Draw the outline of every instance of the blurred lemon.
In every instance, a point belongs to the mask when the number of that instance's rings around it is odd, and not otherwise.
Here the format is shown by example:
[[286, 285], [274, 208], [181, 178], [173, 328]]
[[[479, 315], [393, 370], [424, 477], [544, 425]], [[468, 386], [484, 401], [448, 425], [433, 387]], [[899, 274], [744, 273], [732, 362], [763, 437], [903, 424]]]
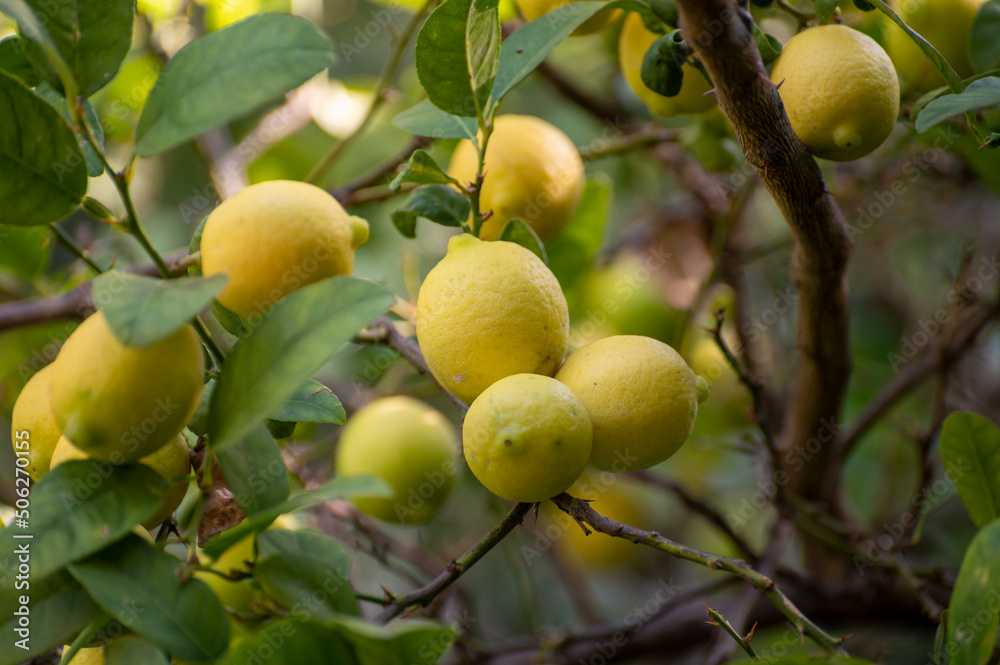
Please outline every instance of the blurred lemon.
[[[553, 10], [579, 0], [516, 0], [517, 7], [528, 21], [533, 21]], [[601, 11], [593, 15], [574, 30], [571, 36], [582, 36], [594, 33], [610, 25], [617, 18], [619, 11]]]
[[26, 457], [28, 461], [27, 472], [32, 479], [36, 481], [50, 468], [50, 461], [57, 443], [61, 435], [61, 430], [52, 412], [50, 394], [50, 381], [53, 367], [51, 363], [32, 376], [20, 393], [14, 405], [11, 418], [12, 426], [11, 436], [15, 451], [18, 451], [18, 444], [25, 441], [28, 445]]

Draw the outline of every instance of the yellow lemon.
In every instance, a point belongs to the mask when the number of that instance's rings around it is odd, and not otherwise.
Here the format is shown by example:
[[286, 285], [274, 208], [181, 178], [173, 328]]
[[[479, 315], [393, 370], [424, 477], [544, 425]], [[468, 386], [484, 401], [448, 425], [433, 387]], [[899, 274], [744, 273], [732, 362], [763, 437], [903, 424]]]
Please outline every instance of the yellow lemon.
[[[68, 665], [105, 665], [105, 656], [103, 647], [97, 647], [95, 648], [87, 648], [78, 650], [76, 654]], [[67, 645], [64, 649], [68, 649]]]
[[336, 452], [336, 466], [338, 474], [344, 476], [367, 474], [378, 476], [387, 482], [394, 491], [389, 498], [359, 498], [354, 501], [360, 510], [384, 521], [407, 524], [425, 522], [431, 519], [451, 492], [458, 458], [459, 441], [453, 426], [440, 412], [410, 397], [398, 396], [375, 400], [355, 413], [344, 428]]
[[[517, 7], [528, 21], [533, 21], [553, 10], [579, 0], [516, 0]], [[610, 25], [618, 16], [618, 11], [602, 11], [595, 14], [585, 21], [573, 32], [571, 36], [580, 36], [592, 34]]]
[[[485, 177], [480, 195], [480, 207], [483, 212], [491, 211], [492, 215], [482, 226], [480, 237], [489, 240], [497, 238], [508, 221], [514, 217], [522, 218], [544, 242], [554, 238], [568, 225], [580, 199], [585, 179], [583, 162], [575, 145], [560, 129], [537, 117], [509, 114], [497, 117], [486, 152], [484, 164]], [[464, 184], [472, 182], [476, 176], [478, 164], [478, 149], [467, 139], [460, 142], [453, 154], [449, 168], [450, 175]]]
[[187, 324], [167, 338], [143, 348], [126, 347], [114, 335], [103, 314], [99, 312], [86, 319], [73, 333], [58, 354], [50, 380], [50, 392], [53, 413], [65, 436], [90, 457], [115, 462], [135, 461], [154, 452], [177, 435], [195, 412], [201, 396], [204, 371], [204, 359], [202, 347], [193, 329]]
[[624, 77], [637, 96], [646, 104], [653, 115], [663, 117], [700, 113], [716, 106], [715, 95], [706, 93], [712, 90], [712, 86], [697, 67], [688, 64], [682, 65], [683, 81], [679, 94], [671, 97], [661, 95], [648, 88], [641, 78], [641, 68], [644, 56], [649, 48], [661, 35], [651, 31], [645, 26], [640, 15], [636, 13], [630, 13], [624, 22], [618, 45], [619, 65]]
[[427, 276], [418, 293], [416, 331], [418, 340], [431, 373], [444, 388], [468, 404], [499, 379], [518, 373], [553, 375], [561, 363], [567, 347], [569, 330], [567, 304], [558, 281], [541, 260], [527, 249], [510, 242], [483, 242], [467, 234], [451, 238], [446, 256]]
[[[139, 462], [153, 469], [168, 481], [176, 477], [188, 475], [190, 468], [190, 452], [183, 435], [179, 435], [151, 454], [139, 460]], [[156, 512], [141, 525], [147, 529], [151, 529], [161, 524], [172, 515], [183, 500], [188, 488], [188, 481], [179, 481], [172, 484]], [[53, 452], [51, 465], [53, 469], [64, 461], [75, 459], [88, 459], [87, 455], [66, 438], [62, 436]]]
[[[607, 483], [601, 474], [589, 470], [567, 490], [570, 495], [590, 501], [590, 507], [603, 516], [616, 521], [640, 528], [647, 528], [649, 515], [643, 500], [636, 488], [622, 481], [620, 476], [612, 475]], [[566, 525], [567, 543], [583, 562], [591, 566], [606, 567], [626, 565], [634, 562], [641, 549], [628, 541], [598, 533], [585, 534], [571, 517], [568, 524], [562, 516], [556, 516], [560, 523]]]
[[[971, 30], [978, 11], [986, 0], [899, 0], [894, 8], [906, 24], [927, 40], [948, 62], [962, 79], [974, 74], [968, 52]], [[916, 43], [901, 29], [886, 18], [884, 22], [886, 48], [904, 84], [917, 92], [924, 92], [945, 85], [944, 79]]]
[[228, 309], [252, 320], [259, 318], [279, 300], [298, 289], [331, 276], [348, 274], [353, 270], [354, 250], [368, 239], [368, 226], [366, 220], [350, 216], [329, 193], [309, 183], [279, 180], [264, 182], [249, 187], [228, 198], [208, 216], [201, 240], [202, 268], [204, 275], [223, 273], [229, 278], [216, 299]]
[[54, 365], [48, 365], [35, 374], [25, 385], [14, 404], [11, 420], [12, 424], [12, 440], [15, 452], [27, 452], [26, 458], [28, 462], [26, 469], [30, 477], [36, 481], [50, 468], [50, 461], [55, 447], [61, 435], [61, 430], [52, 413], [50, 395], [50, 380]]
[[793, 129], [813, 155], [836, 161], [849, 161], [865, 156], [880, 146], [890, 133], [898, 116], [900, 101], [899, 84], [891, 61], [883, 49], [872, 39], [859, 31], [840, 25], [826, 25], [805, 30], [794, 37], [786, 44], [772, 71], [771, 80], [780, 85], [779, 92]]
[[551, 378], [534, 374], [517, 374], [498, 381], [481, 394], [472, 404], [466, 416], [463, 427], [464, 456], [474, 475], [488, 490], [505, 499], [521, 502], [539, 502], [563, 492], [577, 480], [586, 467], [591, 452], [592, 426], [586, 409], [579, 399], [563, 384]]
[[590, 466], [603, 470], [619, 473], [647, 468], [667, 459], [681, 447], [691, 433], [698, 410], [698, 402], [707, 397], [708, 387], [704, 380], [696, 376], [673, 348], [654, 339], [637, 336], [613, 336], [594, 342], [571, 354], [555, 377], [566, 385], [582, 400], [591, 418], [594, 432]]

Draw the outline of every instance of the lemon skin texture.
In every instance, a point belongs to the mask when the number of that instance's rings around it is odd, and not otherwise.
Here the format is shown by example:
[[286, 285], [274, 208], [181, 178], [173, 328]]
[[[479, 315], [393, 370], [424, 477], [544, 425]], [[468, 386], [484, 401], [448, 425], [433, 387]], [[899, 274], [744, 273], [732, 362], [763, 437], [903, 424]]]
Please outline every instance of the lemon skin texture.
[[244, 189], [223, 202], [208, 216], [201, 240], [202, 268], [204, 276], [226, 273], [227, 282], [217, 296], [218, 303], [252, 321], [258, 319], [278, 301], [298, 289], [328, 277], [349, 274], [353, 270], [354, 250], [368, 239], [368, 225], [363, 219], [350, 216], [328, 192], [308, 183], [278, 180], [259, 183]]
[[[50, 364], [39, 371], [26, 383], [13, 407], [11, 439], [17, 452], [17, 442], [27, 441], [29, 445], [27, 452], [28, 465], [26, 469], [30, 477], [37, 482], [50, 467], [50, 461], [55, 447], [61, 435], [61, 430], [52, 412], [50, 397], [50, 379], [54, 367]], [[23, 432], [28, 432], [25, 439]]]
[[[965, 79], [974, 74], [968, 52], [972, 27], [978, 10], [987, 0], [902, 0], [894, 4], [894, 8], [906, 24], [927, 40], [948, 62], [955, 70], [959, 77]], [[916, 43], [897, 26], [886, 18], [883, 22], [886, 48], [905, 86], [913, 91], [922, 93], [946, 85], [944, 79]]]
[[521, 502], [540, 502], [565, 491], [585, 470], [590, 455], [592, 440], [592, 427], [587, 411], [579, 399], [563, 384], [549, 377], [533, 374], [519, 374], [507, 377], [495, 383], [474, 401], [466, 416], [463, 427], [464, 456], [472, 472], [487, 489], [504, 499]]
[[[544, 242], [556, 237], [569, 223], [581, 197], [585, 179], [583, 162], [575, 145], [560, 129], [537, 117], [510, 114], [498, 116], [486, 150], [484, 165], [485, 177], [480, 195], [480, 210], [493, 213], [482, 225], [480, 237], [485, 240], [495, 240], [511, 218], [518, 217], [527, 223]], [[478, 167], [478, 151], [466, 138], [458, 144], [450, 162], [449, 174], [464, 185], [475, 180]]]
[[[69, 665], [105, 665], [104, 647], [97, 647], [95, 648], [87, 648], [78, 650], [76, 654], [71, 661]], [[64, 649], [68, 649], [68, 646], [64, 646]]]
[[538, 257], [519, 245], [505, 241], [483, 242], [467, 234], [450, 239], [446, 257], [429, 272], [419, 291], [417, 304], [416, 335], [431, 373], [447, 391], [469, 404], [492, 384], [502, 378], [518, 373], [554, 374], [562, 361], [568, 344], [569, 328], [567, 304], [558, 282], [552, 273]]
[[451, 492], [457, 467], [459, 444], [457, 433], [451, 424], [440, 412], [410, 397], [397, 396], [375, 400], [355, 413], [344, 428], [336, 452], [336, 470], [342, 476], [369, 474], [382, 478], [393, 490], [392, 496], [385, 498], [357, 498], [354, 502], [361, 511], [386, 522], [406, 524], [427, 522], [434, 516]]
[[[138, 461], [151, 468], [168, 481], [176, 477], [187, 475], [190, 471], [190, 452], [183, 435], [179, 435], [151, 454]], [[146, 529], [151, 529], [161, 524], [172, 515], [183, 500], [188, 488], [188, 481], [178, 481], [170, 487], [156, 512], [141, 525]], [[63, 436], [55, 447], [52, 458], [52, 469], [67, 460], [80, 459], [88, 459], [87, 455]]]
[[576, 394], [586, 407], [593, 424], [593, 445], [589, 465], [597, 469], [619, 473], [644, 469], [664, 461], [676, 452], [690, 435], [697, 414], [699, 397], [707, 397], [707, 385], [695, 375], [676, 351], [668, 345], [647, 337], [625, 335], [609, 337], [592, 343], [571, 354], [555, 377]]
[[618, 44], [619, 66], [624, 77], [634, 92], [647, 106], [653, 115], [661, 117], [670, 117], [687, 114], [696, 114], [709, 110], [717, 105], [714, 94], [705, 94], [712, 90], [712, 86], [697, 67], [687, 64], [682, 66], [683, 82], [679, 93], [672, 97], [663, 96], [648, 88], [641, 78], [641, 68], [643, 59], [648, 49], [661, 35], [650, 31], [637, 13], [630, 13], [624, 22]]
[[87, 318], [68, 339], [54, 363], [50, 392], [53, 413], [65, 436], [90, 457], [118, 463], [136, 461], [151, 454], [176, 436], [194, 414], [201, 396], [204, 371], [204, 357], [200, 342], [190, 325], [185, 325], [167, 338], [143, 348], [126, 347], [114, 335], [101, 312]]
[[[529, 22], [537, 19], [553, 10], [578, 0], [516, 0], [517, 7]], [[571, 36], [584, 36], [600, 31], [614, 22], [618, 15], [618, 11], [600, 11], [585, 21], [575, 30], [571, 34]]]
[[780, 85], [779, 92], [794, 131], [814, 156], [835, 161], [850, 161], [865, 156], [882, 144], [892, 130], [899, 112], [900, 99], [899, 84], [891, 61], [883, 49], [871, 38], [856, 30], [840, 25], [827, 25], [805, 30], [794, 37], [786, 44], [772, 71], [771, 80]]

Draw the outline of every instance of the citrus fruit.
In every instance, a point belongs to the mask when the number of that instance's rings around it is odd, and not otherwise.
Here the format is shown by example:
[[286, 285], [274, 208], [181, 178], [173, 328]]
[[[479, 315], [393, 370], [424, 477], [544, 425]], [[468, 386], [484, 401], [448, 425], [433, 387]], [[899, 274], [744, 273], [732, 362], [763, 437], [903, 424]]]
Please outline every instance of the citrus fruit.
[[467, 234], [449, 240], [447, 255], [427, 275], [418, 293], [416, 331], [418, 340], [431, 373], [446, 390], [468, 404], [498, 379], [518, 373], [554, 374], [566, 352], [569, 330], [567, 305], [559, 284], [553, 274], [537, 256], [519, 245], [505, 241], [483, 242]]
[[[580, 200], [585, 178], [583, 162], [575, 145], [560, 129], [537, 117], [509, 114], [497, 117], [486, 151], [484, 166], [485, 177], [480, 195], [480, 210], [493, 213], [483, 224], [479, 237], [488, 240], [496, 239], [512, 217], [522, 218], [544, 242], [554, 238], [567, 226]], [[466, 138], [455, 149], [448, 169], [450, 174], [464, 185], [475, 180], [478, 166], [478, 149]]]
[[[516, 0], [516, 5], [520, 11], [529, 22], [537, 19], [553, 10], [579, 0]], [[601, 11], [590, 17], [572, 32], [571, 36], [582, 36], [592, 34], [610, 25], [618, 15], [618, 11]]]
[[[105, 665], [104, 647], [97, 647], [95, 648], [85, 648], [78, 651], [68, 665]], [[67, 645], [64, 649], [68, 649]]]
[[464, 455], [472, 472], [488, 490], [505, 499], [521, 502], [539, 502], [565, 491], [584, 471], [591, 453], [592, 427], [587, 411], [581, 401], [563, 384], [549, 377], [533, 374], [517, 374], [497, 381], [479, 396], [470, 407], [463, 425]]
[[[34, 374], [21, 391], [14, 405], [11, 418], [12, 426], [11, 437], [15, 451], [27, 452], [27, 472], [32, 479], [36, 481], [50, 468], [50, 461], [55, 447], [61, 435], [61, 430], [52, 412], [50, 397], [50, 378], [54, 367], [50, 364]], [[27, 442], [27, 450], [23, 450], [23, 442]]]
[[56, 359], [51, 377], [50, 395], [53, 413], [65, 436], [90, 457], [119, 463], [135, 461], [154, 452], [177, 435], [195, 412], [201, 395], [204, 371], [204, 359], [201, 345], [191, 326], [185, 325], [168, 337], [143, 348], [127, 347], [116, 338], [102, 313], [98, 312], [86, 319], [69, 337]]
[[668, 345], [648, 337], [632, 336], [613, 336], [592, 343], [571, 354], [555, 377], [576, 394], [586, 407], [593, 424], [593, 446], [589, 465], [598, 469], [619, 473], [647, 468], [665, 460], [675, 453], [690, 435], [698, 410], [698, 402], [707, 395], [708, 385], [693, 373], [678, 353]]
[[859, 31], [840, 25], [826, 25], [805, 30], [794, 37], [786, 44], [772, 71], [771, 80], [780, 85], [779, 92], [793, 129], [813, 155], [836, 161], [849, 161], [865, 156], [877, 148], [888, 137], [898, 116], [900, 100], [898, 81], [891, 61], [882, 48], [872, 39]]
[[[973, 74], [968, 51], [972, 26], [978, 11], [986, 0], [901, 0], [895, 4], [895, 9], [905, 23], [924, 38], [948, 61], [960, 78], [967, 78]], [[930, 60], [910, 37], [894, 23], [885, 18], [884, 24], [886, 49], [894, 64], [905, 86], [917, 92], [924, 92], [945, 85], [945, 81]]]
[[[635, 487], [624, 482], [616, 475], [610, 477], [614, 479], [611, 483], [604, 482], [600, 473], [588, 470], [566, 491], [572, 496], [590, 501], [589, 506], [604, 517], [640, 528], [646, 528], [650, 517], [642, 497]], [[601, 567], [610, 567], [632, 564], [642, 550], [629, 541], [593, 533], [588, 535], [575, 523], [566, 523], [567, 544], [586, 565]]]
[[[139, 462], [151, 468], [168, 481], [176, 477], [188, 475], [190, 468], [190, 451], [183, 435], [178, 435], [172, 440], [149, 455], [140, 459]], [[141, 525], [147, 529], [151, 529], [161, 524], [172, 515], [184, 498], [189, 482], [179, 481], [172, 484], [156, 512]], [[74, 445], [66, 437], [62, 437], [55, 448], [52, 457], [52, 469], [67, 460], [88, 458], [86, 454]]]
[[685, 114], [695, 114], [708, 110], [717, 104], [714, 94], [707, 94], [713, 87], [697, 67], [687, 63], [682, 66], [683, 82], [678, 94], [671, 97], [658, 94], [645, 85], [641, 76], [641, 69], [644, 56], [651, 45], [662, 36], [648, 29], [638, 13], [630, 13], [624, 22], [618, 44], [619, 64], [622, 74], [636, 95], [646, 104], [653, 115], [663, 117], [670, 117]]
[[222, 202], [208, 217], [201, 239], [202, 269], [204, 275], [227, 274], [227, 282], [217, 296], [218, 302], [234, 312], [252, 320], [260, 317], [279, 300], [298, 289], [331, 276], [348, 274], [353, 270], [354, 250], [368, 239], [368, 226], [366, 220], [350, 216], [332, 196], [321, 188], [302, 182], [275, 180], [252, 185]]
[[398, 523], [421, 523], [430, 520], [451, 492], [458, 458], [459, 441], [453, 426], [440, 412], [410, 397], [396, 396], [376, 400], [363, 407], [352, 416], [343, 430], [336, 452], [336, 469], [340, 476], [368, 474], [382, 478], [392, 488], [393, 494], [387, 498], [359, 498], [354, 500], [360, 510], [381, 520]]

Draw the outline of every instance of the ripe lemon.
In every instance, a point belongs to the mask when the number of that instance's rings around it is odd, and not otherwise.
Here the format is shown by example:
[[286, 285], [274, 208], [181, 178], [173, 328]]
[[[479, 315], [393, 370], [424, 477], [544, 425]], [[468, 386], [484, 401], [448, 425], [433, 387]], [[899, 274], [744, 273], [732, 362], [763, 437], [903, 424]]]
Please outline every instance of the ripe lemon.
[[872, 39], [859, 31], [840, 25], [826, 25], [805, 30], [794, 37], [786, 44], [772, 71], [771, 80], [780, 85], [779, 92], [794, 130], [812, 154], [822, 158], [837, 161], [848, 161], [860, 158], [876, 149], [888, 137], [898, 116], [900, 100], [899, 85], [892, 63], [883, 49]]
[[516, 244], [502, 241], [484, 242], [467, 234], [450, 238], [446, 257], [427, 275], [418, 293], [416, 334], [430, 371], [443, 387], [468, 404], [499, 379], [518, 373], [555, 374], [567, 349], [569, 329], [567, 304], [558, 282], [552, 273], [536, 255]]
[[619, 64], [622, 74], [636, 95], [646, 104], [653, 115], [663, 117], [700, 113], [717, 105], [714, 94], [705, 94], [712, 90], [712, 86], [697, 67], [687, 64], [682, 65], [683, 81], [679, 94], [671, 97], [661, 95], [648, 88], [641, 78], [641, 68], [644, 56], [649, 48], [661, 35], [649, 30], [644, 24], [640, 15], [636, 13], [630, 13], [624, 22], [618, 44]]
[[[104, 647], [97, 647], [95, 648], [87, 648], [78, 650], [76, 654], [68, 665], [105, 665], [105, 660]], [[67, 645], [64, 649], [68, 649]]]
[[[168, 481], [176, 477], [188, 475], [190, 468], [190, 452], [183, 434], [178, 436], [151, 454], [138, 461], [151, 468]], [[183, 500], [188, 488], [188, 481], [178, 481], [169, 488], [156, 512], [141, 525], [147, 529], [151, 529], [161, 524], [172, 515]], [[50, 465], [54, 468], [63, 462], [74, 459], [88, 459], [87, 455], [63, 436], [55, 447]]]
[[471, 405], [463, 425], [464, 456], [474, 475], [488, 490], [505, 499], [521, 502], [539, 502], [550, 498], [564, 491], [577, 480], [586, 467], [591, 453], [592, 429], [590, 418], [582, 402], [563, 384], [551, 378], [534, 374], [517, 374], [498, 381], [481, 394]]
[[[553, 10], [579, 0], [516, 0], [517, 7], [528, 21], [533, 21]], [[618, 11], [602, 11], [595, 14], [581, 24], [578, 28], [574, 30], [571, 36], [582, 36], [592, 34], [610, 25], [618, 16]]]
[[349, 274], [353, 270], [354, 250], [368, 239], [368, 226], [366, 220], [350, 216], [332, 196], [322, 189], [308, 183], [278, 180], [260, 183], [244, 189], [223, 202], [208, 216], [201, 240], [202, 269], [205, 276], [224, 272], [229, 278], [217, 297], [218, 302], [234, 312], [252, 320], [261, 316], [282, 298], [298, 289], [330, 276]]
[[[616, 475], [610, 475], [611, 482], [605, 482], [600, 473], [588, 470], [567, 491], [571, 496], [589, 500], [591, 508], [609, 519], [641, 528], [647, 528], [650, 515], [639, 492]], [[642, 550], [629, 541], [600, 534], [585, 534], [571, 518], [568, 524], [562, 517], [557, 516], [558, 521], [566, 526], [567, 544], [586, 565], [601, 567], [611, 567], [633, 564]]]
[[177, 435], [194, 414], [201, 396], [204, 371], [204, 358], [201, 345], [192, 328], [186, 324], [169, 337], [144, 348], [125, 347], [113, 334], [103, 314], [99, 312], [86, 319], [70, 336], [57, 357], [51, 377], [50, 393], [53, 413], [65, 436], [90, 457], [119, 463], [135, 461], [154, 452]]
[[[905, 23], [928, 41], [948, 62], [961, 78], [967, 78], [973, 74], [968, 52], [971, 30], [978, 10], [987, 0], [902, 0], [896, 3], [895, 9]], [[884, 22], [886, 48], [904, 84], [917, 92], [924, 92], [945, 85], [945, 81], [924, 53], [906, 33], [887, 18]]]
[[[497, 238], [508, 221], [514, 217], [522, 218], [544, 242], [554, 238], [567, 226], [580, 200], [585, 178], [583, 162], [575, 145], [560, 129], [537, 117], [510, 114], [497, 117], [486, 152], [484, 164], [485, 177], [480, 195], [480, 208], [483, 212], [492, 211], [492, 216], [484, 222], [480, 234], [481, 239], [490, 240]], [[458, 144], [450, 162], [449, 174], [464, 184], [475, 180], [478, 164], [478, 151], [469, 139], [465, 139]]]
[[12, 426], [11, 438], [16, 452], [20, 442], [26, 441], [28, 445], [27, 454], [28, 465], [25, 470], [33, 480], [37, 481], [50, 467], [50, 461], [55, 447], [61, 435], [61, 430], [52, 412], [50, 397], [50, 380], [53, 368], [51, 364], [38, 371], [25, 385], [14, 404], [11, 418]]
[[338, 474], [344, 476], [368, 474], [380, 477], [393, 488], [393, 496], [386, 498], [360, 498], [354, 500], [360, 510], [384, 521], [404, 524], [425, 522], [431, 519], [451, 492], [457, 466], [459, 442], [453, 426], [440, 412], [410, 397], [397, 396], [375, 400], [355, 413], [344, 428], [336, 452], [336, 466]]
[[665, 460], [675, 453], [690, 435], [698, 410], [698, 402], [707, 395], [708, 387], [704, 380], [697, 377], [673, 348], [654, 339], [637, 336], [613, 336], [594, 342], [572, 353], [555, 377], [568, 386], [582, 401], [591, 417], [594, 433], [590, 467], [619, 473], [647, 468]]

